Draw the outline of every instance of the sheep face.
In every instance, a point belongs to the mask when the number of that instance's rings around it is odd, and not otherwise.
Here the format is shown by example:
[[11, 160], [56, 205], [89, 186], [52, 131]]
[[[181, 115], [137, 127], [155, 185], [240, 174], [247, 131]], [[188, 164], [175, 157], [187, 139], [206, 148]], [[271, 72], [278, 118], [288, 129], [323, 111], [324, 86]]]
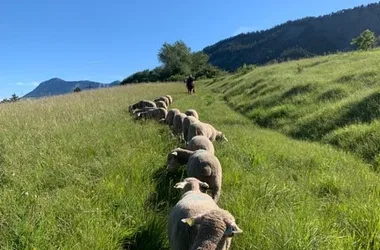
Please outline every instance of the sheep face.
[[209, 185], [208, 184], [197, 179], [193, 177], [190, 177], [185, 179], [181, 182], [179, 182], [175, 184], [174, 188], [178, 189], [182, 189], [182, 190], [184, 193], [188, 191], [200, 190], [200, 191], [205, 193], [209, 187]]
[[218, 141], [224, 141], [228, 142], [228, 140], [222, 133], [221, 131], [219, 134], [218, 133], [215, 139]]
[[192, 217], [180, 220], [184, 223], [188, 224], [189, 226], [200, 225], [213, 225], [217, 224], [223, 228], [224, 230], [224, 237], [231, 237], [235, 235], [243, 232], [237, 225], [234, 218], [228, 211], [221, 209], [214, 209], [216, 210], [212, 210], [207, 213]]
[[182, 165], [179, 160], [178, 157], [178, 153], [179, 152], [173, 151], [169, 153], [167, 157], [167, 161], [168, 165], [167, 166], [167, 170], [170, 172], [177, 172], [181, 165]]

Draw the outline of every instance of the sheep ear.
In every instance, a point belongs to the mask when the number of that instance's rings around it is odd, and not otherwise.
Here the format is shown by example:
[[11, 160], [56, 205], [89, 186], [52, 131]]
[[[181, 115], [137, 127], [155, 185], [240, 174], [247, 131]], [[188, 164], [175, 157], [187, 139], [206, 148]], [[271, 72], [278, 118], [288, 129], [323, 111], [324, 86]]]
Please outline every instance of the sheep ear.
[[230, 224], [229, 226], [228, 224], [224, 234], [226, 236], [231, 236], [235, 234], [238, 234], [244, 232], [235, 224]]
[[186, 183], [187, 182], [179, 182], [175, 184], [174, 188], [179, 189], [183, 189], [185, 187]]
[[194, 226], [195, 224], [195, 218], [187, 218], [180, 220], [184, 223], [189, 225], [190, 226]]
[[227, 142], [228, 142], [228, 139], [223, 135], [222, 134], [222, 139]]
[[200, 182], [200, 185], [202, 188], [209, 189], [209, 185], [208, 184], [204, 182]]
[[175, 152], [171, 152], [171, 155], [176, 156], [178, 156], [178, 152], [174, 151]]

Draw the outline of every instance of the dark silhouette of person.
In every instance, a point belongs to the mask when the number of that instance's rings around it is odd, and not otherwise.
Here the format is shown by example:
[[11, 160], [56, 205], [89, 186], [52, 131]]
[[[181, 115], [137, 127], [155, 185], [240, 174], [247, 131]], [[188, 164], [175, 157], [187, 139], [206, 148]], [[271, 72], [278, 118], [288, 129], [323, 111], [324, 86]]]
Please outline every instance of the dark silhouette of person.
[[190, 74], [186, 80], [186, 84], [188, 91], [189, 94], [194, 93], [195, 93], [195, 78]]

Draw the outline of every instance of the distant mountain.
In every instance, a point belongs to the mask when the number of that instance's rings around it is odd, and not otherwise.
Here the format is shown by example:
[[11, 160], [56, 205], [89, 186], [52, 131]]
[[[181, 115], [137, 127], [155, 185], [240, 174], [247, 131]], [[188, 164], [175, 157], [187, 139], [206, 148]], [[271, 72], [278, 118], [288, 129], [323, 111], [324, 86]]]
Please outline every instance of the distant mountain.
[[362, 6], [351, 9], [343, 10], [327, 15], [316, 17], [309, 17], [294, 21], [289, 21], [268, 30], [237, 35], [237, 36], [223, 40], [211, 46], [205, 48], [204, 52], [210, 56], [209, 62], [214, 65], [226, 70], [234, 70], [244, 64], [264, 64], [273, 60], [281, 60], [294, 59], [338, 51], [348, 51], [354, 49], [350, 44], [352, 38], [356, 37], [367, 28], [380, 35], [380, 3], [374, 3], [366, 6]]
[[48, 80], [41, 83], [32, 91], [24, 96], [22, 98], [37, 98], [47, 96], [51, 96], [72, 93], [74, 89], [78, 87], [82, 90], [87, 90], [91, 89], [100, 88], [111, 87], [120, 85], [120, 81], [115, 81], [111, 83], [107, 84], [90, 81], [65, 81], [61, 79], [57, 78], [52, 79]]

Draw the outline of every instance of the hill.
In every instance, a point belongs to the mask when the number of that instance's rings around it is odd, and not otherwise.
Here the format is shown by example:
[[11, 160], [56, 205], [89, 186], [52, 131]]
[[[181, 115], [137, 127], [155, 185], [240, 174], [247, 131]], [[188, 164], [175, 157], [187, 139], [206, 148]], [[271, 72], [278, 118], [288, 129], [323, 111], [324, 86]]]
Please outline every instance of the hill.
[[354, 52], [343, 54], [332, 55], [256, 68], [251, 71], [243, 72], [210, 82], [208, 86], [215, 91], [222, 94], [229, 105], [246, 116], [260, 126], [273, 129], [297, 139], [316, 141], [333, 145], [354, 153], [365, 160], [373, 164], [376, 169], [380, 166], [380, 80], [380, 73], [377, 68], [380, 63], [380, 50], [365, 52]]
[[353, 49], [350, 44], [352, 38], [357, 37], [364, 29], [370, 29], [378, 35], [380, 34], [380, 3], [376, 3], [340, 11], [327, 15], [316, 17], [308, 17], [294, 21], [290, 21], [267, 30], [238, 35], [224, 40], [205, 48], [204, 52], [210, 56], [209, 62], [214, 65], [226, 70], [235, 70], [244, 64], [263, 64], [275, 60], [282, 60], [302, 58], [314, 55], [321, 55], [338, 51], [348, 51]]
[[105, 84], [91, 81], [65, 81], [61, 79], [57, 78], [53, 78], [43, 82], [38, 85], [34, 90], [27, 94], [22, 97], [25, 98], [37, 98], [47, 96], [51, 96], [72, 93], [74, 89], [78, 87], [82, 90], [101, 88], [115, 86], [120, 85], [120, 81], [115, 81], [109, 84]]
[[[172, 187], [179, 177], [170, 175], [165, 170], [167, 152], [181, 144], [169, 131], [167, 126], [153, 122], [135, 122], [126, 111], [128, 105], [142, 99], [151, 99], [164, 94], [172, 94], [174, 102], [172, 106], [181, 109], [196, 108], [202, 121], [211, 123], [228, 137], [229, 143], [215, 143], [216, 153], [223, 167], [223, 185], [220, 206], [232, 212], [244, 233], [233, 238], [233, 249], [380, 249], [378, 227], [380, 220], [379, 201], [380, 182], [378, 174], [355, 155], [322, 143], [296, 140], [284, 135], [282, 120], [292, 132], [290, 119], [296, 124], [306, 124], [330, 107], [329, 124], [338, 123], [346, 105], [377, 93], [377, 74], [374, 70], [379, 52], [355, 53], [319, 58], [297, 62], [258, 68], [248, 73], [198, 83], [196, 95], [188, 95], [183, 84], [144, 84], [110, 88], [36, 100], [26, 100], [3, 104], [0, 110], [0, 211], [0, 249], [167, 249], [166, 224], [168, 211], [178, 199], [178, 194]], [[278, 125], [269, 127], [279, 131], [262, 128], [252, 123], [252, 119], [262, 126], [255, 117], [261, 117]], [[358, 119], [372, 110], [373, 105], [356, 105], [360, 112], [351, 114]], [[355, 68], [359, 65], [373, 65], [367, 69]], [[326, 73], [326, 68], [335, 68], [334, 72]], [[345, 103], [339, 96], [348, 97]], [[277, 117], [285, 113], [284, 120]], [[313, 104], [318, 97], [322, 100]], [[235, 112], [229, 105], [240, 112]]]

